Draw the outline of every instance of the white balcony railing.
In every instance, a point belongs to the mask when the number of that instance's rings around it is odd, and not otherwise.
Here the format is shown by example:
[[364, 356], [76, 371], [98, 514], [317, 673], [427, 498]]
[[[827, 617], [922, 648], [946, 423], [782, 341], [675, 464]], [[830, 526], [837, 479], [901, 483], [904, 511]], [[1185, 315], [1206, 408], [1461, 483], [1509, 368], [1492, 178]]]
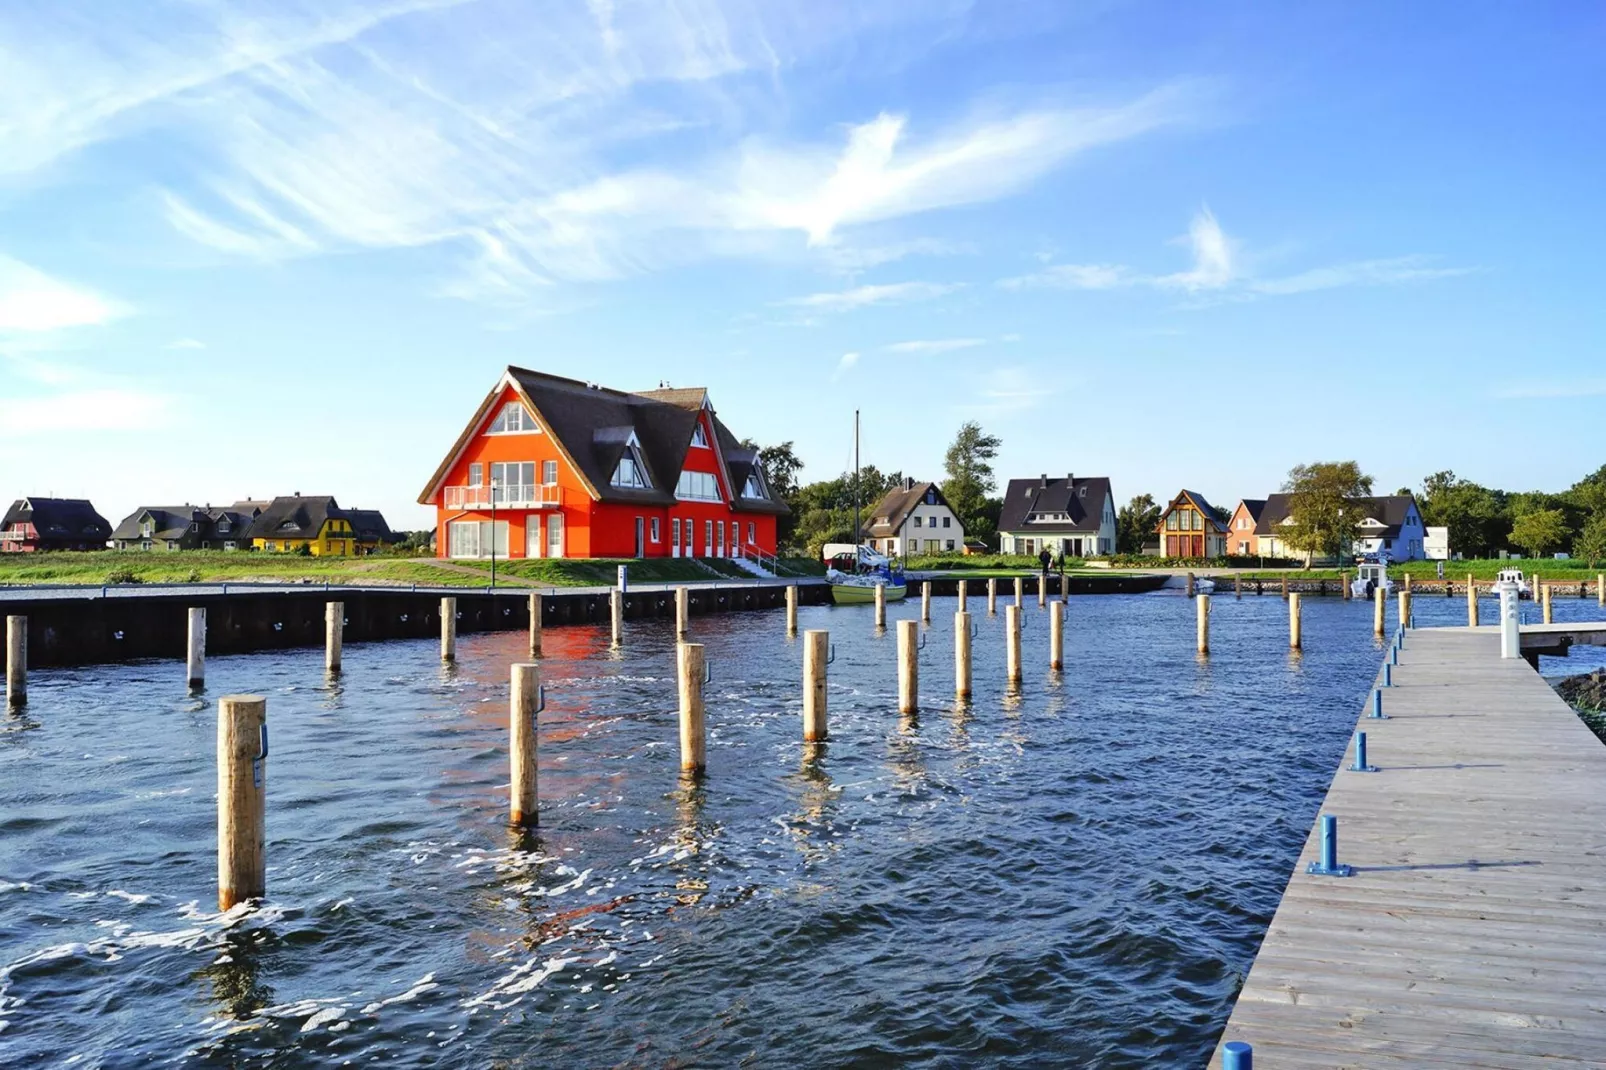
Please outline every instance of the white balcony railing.
[[7, 530], [5, 531], [0, 531], [0, 542], [20, 542], [25, 541], [29, 538], [29, 534], [25, 531], [21, 530]]
[[497, 509], [539, 509], [560, 507], [562, 503], [561, 487], [557, 485], [529, 485], [481, 486], [449, 486], [445, 488], [445, 508], [457, 510], [490, 509], [493, 503]]

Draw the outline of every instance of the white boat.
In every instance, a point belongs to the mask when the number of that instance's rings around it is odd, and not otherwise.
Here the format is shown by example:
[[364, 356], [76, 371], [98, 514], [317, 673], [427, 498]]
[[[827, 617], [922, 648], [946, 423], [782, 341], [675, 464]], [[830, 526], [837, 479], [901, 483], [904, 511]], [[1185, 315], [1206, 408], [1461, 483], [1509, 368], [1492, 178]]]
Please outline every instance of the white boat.
[[1519, 568], [1508, 568], [1500, 570], [1496, 582], [1496, 590], [1500, 589], [1498, 585], [1509, 582], [1515, 585], [1519, 598], [1532, 595], [1531, 586], [1526, 580], [1523, 571]]
[[1196, 578], [1194, 588], [1196, 593], [1210, 594], [1214, 592], [1216, 588], [1216, 583], [1213, 579], [1206, 577]]
[[837, 604], [864, 604], [874, 602], [876, 587], [885, 587], [885, 600], [890, 602], [904, 599], [907, 594], [907, 586], [901, 571], [894, 569], [889, 559], [862, 545], [857, 550], [857, 571], [850, 574], [834, 568], [827, 570], [827, 579], [831, 586], [833, 601]]
[[1376, 590], [1380, 588], [1387, 593], [1392, 593], [1396, 586], [1387, 576], [1387, 557], [1382, 557], [1374, 561], [1357, 561], [1357, 576], [1351, 583], [1351, 591], [1354, 597], [1362, 599], [1369, 599], [1373, 597]]

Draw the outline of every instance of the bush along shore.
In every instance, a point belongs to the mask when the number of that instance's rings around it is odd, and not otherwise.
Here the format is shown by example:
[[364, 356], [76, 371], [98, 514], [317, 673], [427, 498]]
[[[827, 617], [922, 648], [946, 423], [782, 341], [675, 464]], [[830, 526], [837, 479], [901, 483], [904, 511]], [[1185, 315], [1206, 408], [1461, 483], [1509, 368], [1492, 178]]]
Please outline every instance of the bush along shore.
[[1561, 697], [1571, 705], [1585, 723], [1602, 741], [1606, 743], [1606, 671], [1598, 670], [1591, 673], [1569, 677], [1558, 682], [1555, 686]]

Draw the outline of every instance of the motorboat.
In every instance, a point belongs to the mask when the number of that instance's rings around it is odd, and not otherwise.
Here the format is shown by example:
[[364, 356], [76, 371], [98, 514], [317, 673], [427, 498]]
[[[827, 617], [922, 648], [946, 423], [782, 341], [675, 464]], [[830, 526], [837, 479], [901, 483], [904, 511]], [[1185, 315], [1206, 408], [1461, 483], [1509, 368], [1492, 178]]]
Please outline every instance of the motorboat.
[[1357, 575], [1350, 585], [1352, 596], [1361, 599], [1369, 599], [1373, 597], [1376, 590], [1381, 589], [1386, 593], [1393, 593], [1396, 584], [1387, 577], [1387, 555], [1379, 555], [1374, 557], [1368, 556], [1357, 561]]
[[1502, 584], [1514, 584], [1519, 598], [1532, 596], [1531, 586], [1526, 579], [1521, 568], [1508, 568], [1499, 571], [1495, 584], [1495, 590], [1499, 590]]

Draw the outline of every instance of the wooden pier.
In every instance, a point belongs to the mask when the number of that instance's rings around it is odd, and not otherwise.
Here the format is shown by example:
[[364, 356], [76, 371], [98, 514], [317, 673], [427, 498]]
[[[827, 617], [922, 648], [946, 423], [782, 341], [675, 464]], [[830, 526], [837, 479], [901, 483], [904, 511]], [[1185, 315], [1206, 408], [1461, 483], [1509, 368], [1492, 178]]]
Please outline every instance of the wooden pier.
[[1354, 746], [1345, 756], [1321, 810], [1338, 818], [1338, 862], [1354, 866], [1352, 877], [1316, 876], [1306, 870], [1320, 853], [1319, 831], [1313, 828], [1221, 1040], [1250, 1043], [1262, 1067], [1599, 1067], [1606, 1064], [1606, 748], [1523, 659], [1502, 660], [1495, 628], [1408, 630], [1392, 686], [1383, 690], [1384, 721], [1370, 717], [1370, 698], [1354, 727], [1366, 732], [1372, 773], [1353, 772]]
[[[1355, 727], [1366, 732], [1372, 772], [1351, 771], [1355, 750], [1347, 752], [1320, 811], [1338, 818], [1338, 861], [1355, 868], [1350, 877], [1311, 875], [1306, 866], [1319, 858], [1319, 821], [1309, 837], [1220, 1041], [1247, 1041], [1263, 1067], [1335, 1068], [1472, 1067], [1595, 1067], [1606, 1065], [1606, 747], [1523, 659], [1501, 660], [1496, 629], [1443, 628], [1410, 631], [1382, 703], [1386, 719], [1372, 719], [1369, 698]], [[1222, 1065], [1219, 1044], [1211, 1066]]]

